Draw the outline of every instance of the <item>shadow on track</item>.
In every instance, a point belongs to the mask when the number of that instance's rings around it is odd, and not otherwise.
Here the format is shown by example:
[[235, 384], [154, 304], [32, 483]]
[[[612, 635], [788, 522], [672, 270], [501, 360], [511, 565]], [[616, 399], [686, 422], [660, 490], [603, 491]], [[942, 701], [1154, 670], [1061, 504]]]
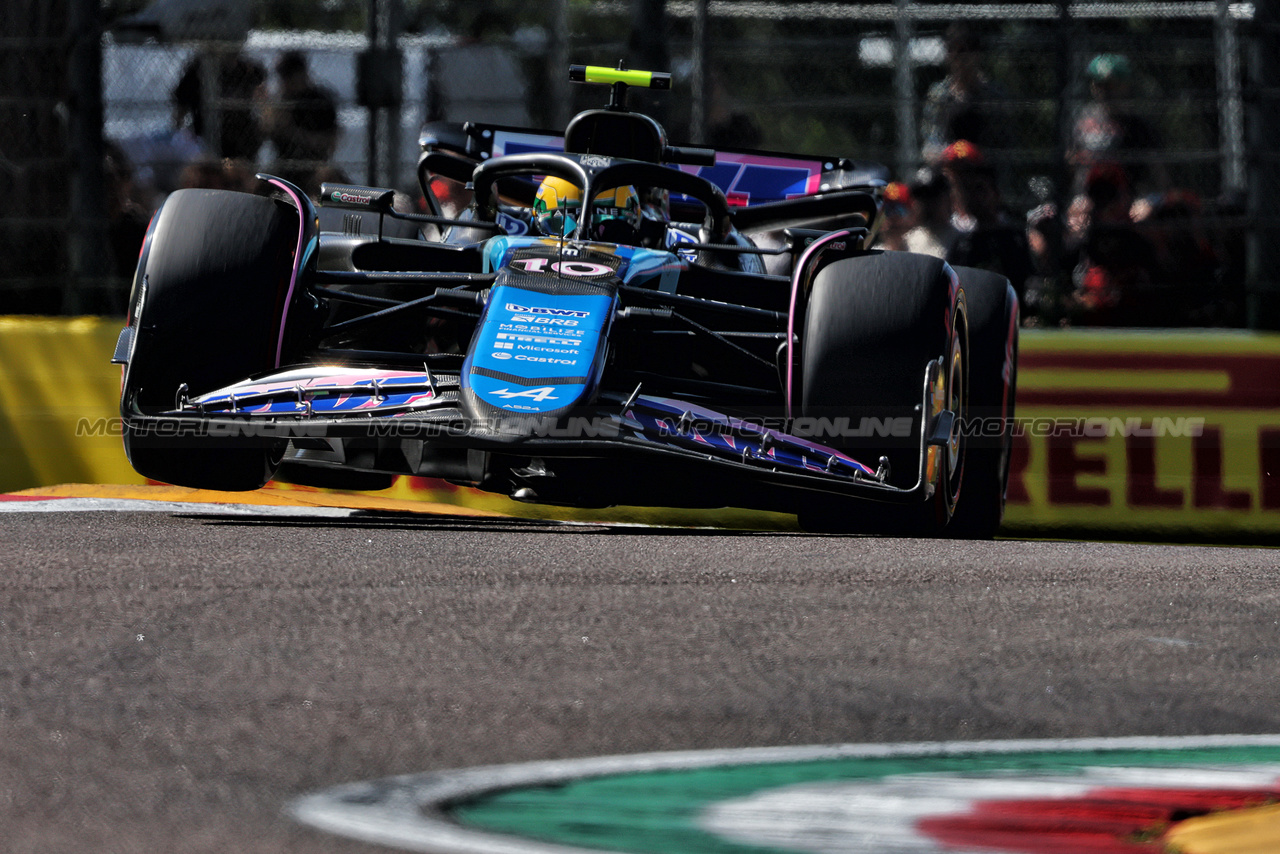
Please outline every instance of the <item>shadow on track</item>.
[[424, 531], [457, 531], [481, 533], [574, 533], [638, 535], [735, 537], [758, 536], [806, 537], [813, 535], [795, 531], [759, 530], [702, 527], [694, 528], [665, 527], [606, 522], [592, 522], [452, 515], [431, 515], [407, 512], [381, 511], [360, 511], [348, 517], [258, 516], [239, 514], [175, 514], [175, 518], [216, 526], [246, 527]]
[[[175, 514], [174, 518], [196, 521], [211, 525], [252, 527], [462, 531], [481, 533], [560, 533], [624, 534], [636, 536], [753, 537], [881, 539], [872, 534], [815, 534], [797, 530], [784, 530], [701, 527], [671, 527], [607, 521], [571, 521], [509, 517], [478, 517], [458, 515], [432, 515], [409, 512], [383, 511], [358, 511], [350, 517], [256, 516], [241, 514]], [[1280, 535], [1230, 533], [1219, 535], [1181, 531], [1151, 531], [1139, 536], [1126, 536], [1124, 532], [1071, 528], [1036, 529], [1021, 528], [1003, 532], [995, 542], [1084, 542], [1144, 545], [1239, 548], [1280, 548]]]

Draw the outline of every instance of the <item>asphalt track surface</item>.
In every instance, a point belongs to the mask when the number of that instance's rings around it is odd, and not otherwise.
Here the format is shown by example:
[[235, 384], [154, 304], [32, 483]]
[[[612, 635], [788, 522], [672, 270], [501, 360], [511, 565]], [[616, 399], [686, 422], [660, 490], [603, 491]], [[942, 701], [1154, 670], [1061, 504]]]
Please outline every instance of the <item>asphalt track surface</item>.
[[301, 826], [281, 812], [293, 797], [340, 783], [474, 765], [663, 750], [833, 743], [1279, 732], [1280, 723], [1280, 562], [1270, 549], [1020, 541], [977, 543], [654, 529], [372, 512], [350, 516], [293, 516], [283, 511], [165, 508], [161, 511], [0, 512], [0, 850], [8, 852], [385, 852]]

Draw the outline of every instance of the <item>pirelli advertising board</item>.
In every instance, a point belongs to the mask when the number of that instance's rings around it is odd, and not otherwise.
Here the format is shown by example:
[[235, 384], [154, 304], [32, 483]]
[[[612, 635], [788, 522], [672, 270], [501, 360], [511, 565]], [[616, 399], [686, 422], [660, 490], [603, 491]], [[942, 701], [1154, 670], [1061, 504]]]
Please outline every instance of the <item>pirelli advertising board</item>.
[[[1280, 334], [1224, 331], [1023, 330], [1019, 365], [1016, 436], [1005, 531], [1013, 535], [1047, 530], [1114, 531], [1126, 536], [1280, 534]], [[108, 362], [121, 321], [107, 318], [0, 318], [0, 492], [68, 483], [141, 484], [123, 454], [118, 414], [119, 369]], [[403, 478], [391, 491], [395, 496], [473, 505], [510, 512], [527, 512], [528, 508], [436, 481]], [[675, 512], [651, 515], [654, 521], [679, 524]], [[748, 514], [726, 514], [735, 524], [752, 524]], [[697, 524], [715, 522], [714, 513], [699, 512]]]
[[1235, 532], [1280, 532], [1280, 335], [1227, 331], [1025, 330], [1019, 362], [1016, 439], [1006, 520], [1008, 527], [1073, 527], [1168, 533], [1184, 530], [1226, 535]]

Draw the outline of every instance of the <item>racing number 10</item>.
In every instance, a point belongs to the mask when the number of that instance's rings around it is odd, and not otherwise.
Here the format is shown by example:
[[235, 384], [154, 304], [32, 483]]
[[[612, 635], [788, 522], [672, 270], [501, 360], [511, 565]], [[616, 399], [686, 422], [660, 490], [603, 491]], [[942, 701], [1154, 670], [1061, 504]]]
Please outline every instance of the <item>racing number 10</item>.
[[[591, 277], [609, 275], [614, 271], [608, 266], [581, 261], [557, 261], [549, 265], [550, 271], [563, 275], [575, 277]], [[526, 272], [533, 273], [541, 273], [548, 268], [549, 258], [524, 258], [511, 261], [512, 266], [518, 266]]]

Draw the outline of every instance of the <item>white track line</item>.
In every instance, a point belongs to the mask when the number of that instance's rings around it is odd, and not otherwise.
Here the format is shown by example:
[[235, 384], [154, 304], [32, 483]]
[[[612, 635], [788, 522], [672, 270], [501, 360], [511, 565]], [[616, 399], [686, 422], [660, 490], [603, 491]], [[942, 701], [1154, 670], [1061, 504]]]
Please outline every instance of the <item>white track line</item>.
[[385, 778], [363, 783], [346, 784], [295, 799], [286, 809], [296, 820], [319, 829], [368, 842], [420, 852], [450, 852], [454, 854], [605, 854], [597, 850], [549, 844], [510, 836], [466, 829], [446, 818], [444, 805], [502, 789], [555, 784], [572, 780], [620, 774], [771, 763], [816, 761], [851, 758], [930, 757], [981, 754], [1013, 754], [1037, 752], [1088, 752], [1130, 750], [1184, 750], [1223, 747], [1280, 747], [1280, 735], [1212, 735], [1206, 736], [904, 743], [880, 745], [846, 745], [732, 749], [654, 753], [490, 766]]
[[87, 497], [55, 498], [49, 499], [0, 501], [0, 513], [33, 513], [102, 511], [121, 512], [155, 512], [212, 515], [335, 517], [348, 517], [360, 511], [348, 508], [300, 505], [220, 504]]

